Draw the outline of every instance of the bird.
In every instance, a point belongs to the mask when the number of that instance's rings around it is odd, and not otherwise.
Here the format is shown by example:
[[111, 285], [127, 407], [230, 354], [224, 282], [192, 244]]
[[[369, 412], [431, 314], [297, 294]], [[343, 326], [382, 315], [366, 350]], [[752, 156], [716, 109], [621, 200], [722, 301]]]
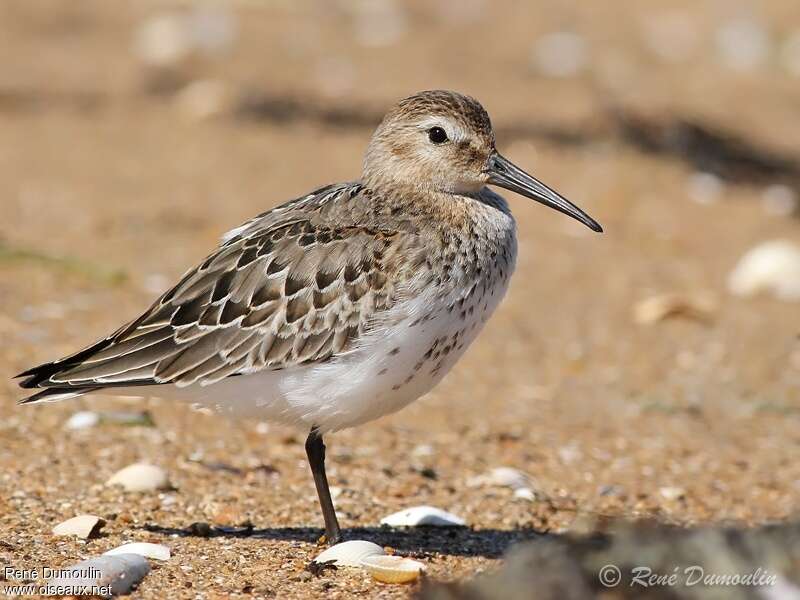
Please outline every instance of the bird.
[[255, 418], [301, 427], [308, 432], [305, 447], [324, 522], [322, 541], [335, 545], [343, 537], [332, 502], [325, 469], [325, 435], [398, 411], [433, 388], [466, 351], [503, 298], [515, 266], [517, 251], [516, 224], [506, 200], [488, 186], [502, 187], [572, 217], [598, 233], [601, 225], [564, 197], [499, 154], [489, 114], [475, 98], [452, 91], [429, 90], [402, 99], [387, 112], [368, 143], [359, 180], [328, 185], [262, 213], [224, 235], [219, 246], [140, 315], [106, 337], [73, 354], [19, 373], [21, 388], [39, 390], [20, 404], [51, 402], [104, 391], [123, 396], [176, 398], [239, 418]]

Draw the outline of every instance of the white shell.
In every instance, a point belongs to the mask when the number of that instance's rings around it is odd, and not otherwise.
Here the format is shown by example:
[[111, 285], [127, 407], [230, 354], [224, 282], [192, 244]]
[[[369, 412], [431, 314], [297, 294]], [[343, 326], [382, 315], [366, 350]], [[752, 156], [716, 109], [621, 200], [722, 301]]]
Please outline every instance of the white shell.
[[534, 491], [529, 487], [521, 487], [514, 490], [514, 497], [520, 499], [532, 501], [536, 499], [536, 495]]
[[90, 411], [80, 411], [73, 414], [65, 423], [64, 427], [69, 430], [78, 430], [90, 428], [96, 425], [100, 422], [100, 416], [98, 413]]
[[388, 525], [393, 527], [412, 526], [463, 526], [466, 524], [463, 519], [453, 514], [438, 508], [429, 506], [416, 506], [396, 512], [382, 519], [381, 524]]
[[165, 471], [158, 466], [142, 463], [135, 463], [124, 468], [114, 474], [106, 483], [108, 485], [120, 485], [127, 491], [135, 491], [133, 492], [167, 489], [171, 487], [169, 480]]
[[[128, 594], [150, 571], [150, 565], [144, 557], [132, 554], [123, 554], [115, 556], [98, 556], [58, 570], [60, 574], [47, 580], [49, 586], [69, 587], [73, 589], [95, 586], [109, 586], [109, 593], [107, 597]], [[96, 577], [90, 575], [98, 572]]]
[[314, 559], [314, 562], [321, 563], [333, 560], [336, 566], [346, 566], [357, 567], [361, 565], [362, 559], [368, 556], [379, 555], [384, 555], [385, 553], [382, 547], [372, 542], [361, 540], [350, 540], [335, 545], [327, 549]]
[[371, 576], [378, 581], [385, 583], [405, 583], [413, 581], [419, 578], [421, 572], [425, 571], [426, 568], [424, 564], [418, 561], [398, 556], [376, 555], [365, 557], [361, 562], [361, 566], [370, 573]]
[[74, 535], [80, 538], [87, 539], [97, 534], [106, 523], [102, 518], [94, 515], [81, 515], [69, 519], [58, 524], [52, 530], [53, 534], [59, 536], [69, 536]]
[[509, 487], [513, 489], [530, 486], [530, 477], [524, 473], [516, 469], [509, 467], [498, 467], [485, 474], [471, 478], [467, 483], [470, 487], [493, 486], [498, 486]]
[[171, 555], [170, 550], [167, 546], [151, 543], [139, 542], [136, 542], [123, 545], [105, 552], [104, 555], [111, 556], [125, 554], [133, 554], [149, 558], [165, 561], [169, 559]]
[[751, 296], [761, 293], [769, 293], [780, 300], [789, 301], [800, 301], [800, 246], [786, 240], [773, 240], [759, 245], [748, 251], [740, 260], [728, 278], [728, 288], [731, 293], [740, 296]]

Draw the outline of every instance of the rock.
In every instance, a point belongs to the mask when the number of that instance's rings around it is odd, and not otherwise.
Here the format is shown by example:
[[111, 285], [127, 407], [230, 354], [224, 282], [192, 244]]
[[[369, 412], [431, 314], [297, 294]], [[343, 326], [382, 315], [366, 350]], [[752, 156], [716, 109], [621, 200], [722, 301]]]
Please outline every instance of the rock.
[[142, 556], [133, 554], [121, 554], [114, 556], [105, 555], [88, 559], [65, 568], [59, 569], [59, 574], [47, 580], [47, 586], [69, 587], [74, 591], [86, 588], [88, 594], [92, 587], [108, 587], [108, 593], [103, 596], [108, 597], [129, 594], [150, 571], [150, 566], [147, 560]]
[[680, 317], [705, 322], [710, 321], [717, 307], [716, 301], [711, 294], [704, 292], [696, 292], [692, 293], [666, 293], [650, 297], [640, 301], [634, 307], [634, 321], [639, 324], [648, 325], [667, 319]]
[[159, 544], [140, 542], [134, 542], [128, 543], [108, 551], [103, 554], [106, 556], [110, 556], [132, 554], [156, 560], [165, 561], [171, 557], [170, 549], [166, 546]]
[[127, 491], [138, 492], [160, 490], [172, 488], [165, 470], [157, 466], [144, 463], [135, 463], [122, 469], [114, 474], [106, 483], [108, 485], [120, 485]]
[[365, 557], [375, 555], [384, 555], [385, 553], [382, 547], [372, 542], [361, 540], [351, 540], [334, 545], [324, 551], [314, 559], [314, 563], [324, 563], [332, 561], [335, 566], [356, 567], [361, 566], [361, 562]]
[[408, 583], [416, 580], [425, 569], [425, 565], [418, 561], [398, 556], [376, 555], [371, 555], [364, 558], [361, 562], [361, 566], [376, 580], [385, 583]]
[[52, 530], [53, 534], [59, 536], [76, 536], [82, 539], [88, 539], [97, 536], [102, 528], [107, 522], [103, 519], [94, 515], [81, 515], [69, 519], [58, 524]]
[[96, 426], [100, 421], [100, 416], [98, 413], [91, 411], [80, 411], [73, 414], [64, 425], [65, 429], [72, 430], [77, 430], [86, 429]]
[[728, 277], [728, 289], [734, 295], [747, 297], [762, 293], [768, 293], [781, 300], [788, 301], [800, 301], [800, 246], [786, 240], [773, 240], [758, 245], [746, 252]]
[[791, 187], [781, 184], [774, 184], [766, 187], [763, 191], [761, 196], [763, 209], [765, 213], [771, 216], [783, 217], [792, 215], [796, 211], [797, 205], [797, 193]]
[[459, 517], [453, 514], [438, 508], [429, 506], [416, 506], [396, 512], [382, 519], [381, 524], [387, 525], [392, 527], [435, 526], [465, 526], [465, 521]]

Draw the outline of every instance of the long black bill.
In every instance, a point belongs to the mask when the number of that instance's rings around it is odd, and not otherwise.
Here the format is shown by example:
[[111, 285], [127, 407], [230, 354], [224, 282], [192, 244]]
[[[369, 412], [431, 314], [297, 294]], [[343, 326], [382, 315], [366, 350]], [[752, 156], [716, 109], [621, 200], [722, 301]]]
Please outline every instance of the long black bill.
[[537, 201], [577, 220], [583, 223], [591, 229], [597, 232], [603, 232], [601, 225], [579, 208], [556, 192], [519, 168], [498, 153], [494, 153], [489, 159], [487, 171], [489, 183], [502, 187]]

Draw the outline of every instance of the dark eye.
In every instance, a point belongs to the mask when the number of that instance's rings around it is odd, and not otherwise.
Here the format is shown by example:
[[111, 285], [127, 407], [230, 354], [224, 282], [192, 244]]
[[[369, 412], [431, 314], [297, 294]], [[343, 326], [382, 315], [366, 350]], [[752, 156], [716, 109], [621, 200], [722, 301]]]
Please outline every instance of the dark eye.
[[449, 140], [444, 129], [440, 127], [433, 127], [428, 130], [428, 136], [431, 142], [435, 144], [441, 144]]

